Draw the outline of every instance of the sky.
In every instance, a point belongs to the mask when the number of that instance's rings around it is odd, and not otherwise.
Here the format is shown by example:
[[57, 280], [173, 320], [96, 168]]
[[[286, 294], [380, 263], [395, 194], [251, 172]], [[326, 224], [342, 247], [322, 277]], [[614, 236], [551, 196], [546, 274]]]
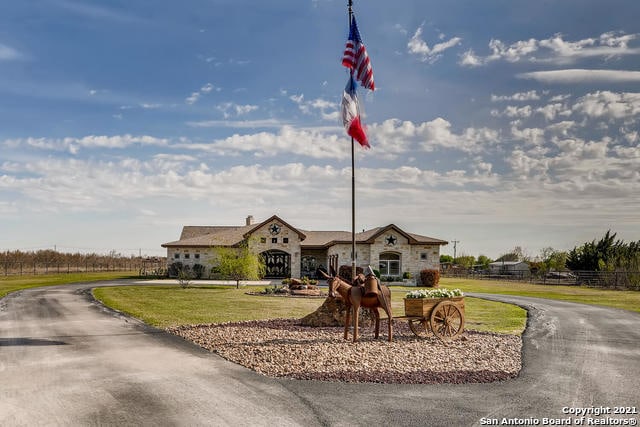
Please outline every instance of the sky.
[[[160, 244], [178, 239], [182, 225], [242, 225], [249, 214], [259, 222], [276, 214], [291, 225], [306, 230], [351, 230], [351, 145], [338, 111], [349, 72], [340, 64], [348, 32], [346, 0], [187, 0], [180, 2], [164, 0], [37, 0], [2, 2], [0, 16], [0, 250], [56, 249], [60, 251], [158, 255], [166, 254]], [[640, 240], [640, 3], [636, 0], [455, 1], [407, 0], [400, 2], [354, 0], [354, 13], [373, 68], [376, 92], [357, 89], [371, 149], [356, 148], [356, 230], [395, 224], [405, 231], [456, 242], [456, 254], [496, 258], [518, 246], [533, 258], [548, 246], [562, 251], [602, 237], [609, 228], [625, 241]], [[451, 242], [440, 253], [454, 254]]]

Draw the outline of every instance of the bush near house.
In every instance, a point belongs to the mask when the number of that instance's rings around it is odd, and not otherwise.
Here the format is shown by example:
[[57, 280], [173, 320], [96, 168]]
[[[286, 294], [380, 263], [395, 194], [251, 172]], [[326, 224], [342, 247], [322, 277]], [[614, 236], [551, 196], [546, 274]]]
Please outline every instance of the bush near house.
[[177, 278], [180, 272], [181, 270], [182, 272], [184, 265], [180, 262], [174, 262], [170, 264], [169, 264], [167, 273], [170, 278]]
[[195, 279], [202, 279], [204, 275], [205, 270], [206, 270], [205, 266], [204, 266], [200, 264], [195, 264], [192, 269], [193, 270], [193, 274]]
[[440, 274], [438, 270], [430, 269], [425, 269], [420, 271], [420, 285], [426, 287], [438, 287], [439, 282], [440, 278]]
[[[349, 283], [351, 283], [352, 277], [352, 266], [350, 265], [343, 265], [339, 267], [339, 271], [338, 274], [341, 278]], [[356, 267], [356, 275], [362, 273], [364, 273], [364, 269], [361, 267]]]

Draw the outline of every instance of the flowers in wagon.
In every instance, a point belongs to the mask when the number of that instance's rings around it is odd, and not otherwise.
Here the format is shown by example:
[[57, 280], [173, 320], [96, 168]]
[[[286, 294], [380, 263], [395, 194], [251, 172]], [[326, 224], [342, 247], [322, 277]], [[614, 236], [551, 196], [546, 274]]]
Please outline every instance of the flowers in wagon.
[[459, 297], [464, 296], [463, 292], [459, 289], [455, 289], [451, 290], [443, 288], [439, 288], [437, 289], [432, 289], [428, 290], [424, 289], [411, 291], [406, 294], [405, 298], [443, 298]]

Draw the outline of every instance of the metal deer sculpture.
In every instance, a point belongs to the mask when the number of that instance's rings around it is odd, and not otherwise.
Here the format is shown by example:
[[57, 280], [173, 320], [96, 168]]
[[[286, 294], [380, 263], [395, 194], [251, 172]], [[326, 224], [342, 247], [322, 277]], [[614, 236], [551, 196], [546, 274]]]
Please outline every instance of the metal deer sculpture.
[[344, 339], [348, 339], [348, 335], [351, 318], [351, 313], [353, 310], [353, 342], [357, 341], [358, 337], [359, 307], [369, 308], [375, 317], [375, 338], [379, 338], [380, 320], [380, 314], [378, 308], [382, 308], [386, 312], [388, 319], [388, 341], [392, 342], [392, 321], [391, 294], [388, 287], [379, 284], [377, 278], [373, 275], [365, 276], [361, 274], [355, 280], [365, 286], [354, 286], [344, 281], [337, 276], [330, 276], [324, 272], [319, 271], [320, 275], [327, 279], [329, 287], [329, 297], [336, 298], [336, 293], [341, 296], [347, 308], [345, 322]]

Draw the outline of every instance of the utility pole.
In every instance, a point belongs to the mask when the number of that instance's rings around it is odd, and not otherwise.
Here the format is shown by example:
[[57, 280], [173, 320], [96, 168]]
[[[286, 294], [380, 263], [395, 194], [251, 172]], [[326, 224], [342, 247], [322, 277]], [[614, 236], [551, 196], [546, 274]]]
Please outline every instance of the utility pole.
[[454, 252], [453, 261], [454, 265], [456, 261], [456, 255], [457, 243], [461, 242], [457, 240], [452, 240], [452, 241], [454, 245]]

